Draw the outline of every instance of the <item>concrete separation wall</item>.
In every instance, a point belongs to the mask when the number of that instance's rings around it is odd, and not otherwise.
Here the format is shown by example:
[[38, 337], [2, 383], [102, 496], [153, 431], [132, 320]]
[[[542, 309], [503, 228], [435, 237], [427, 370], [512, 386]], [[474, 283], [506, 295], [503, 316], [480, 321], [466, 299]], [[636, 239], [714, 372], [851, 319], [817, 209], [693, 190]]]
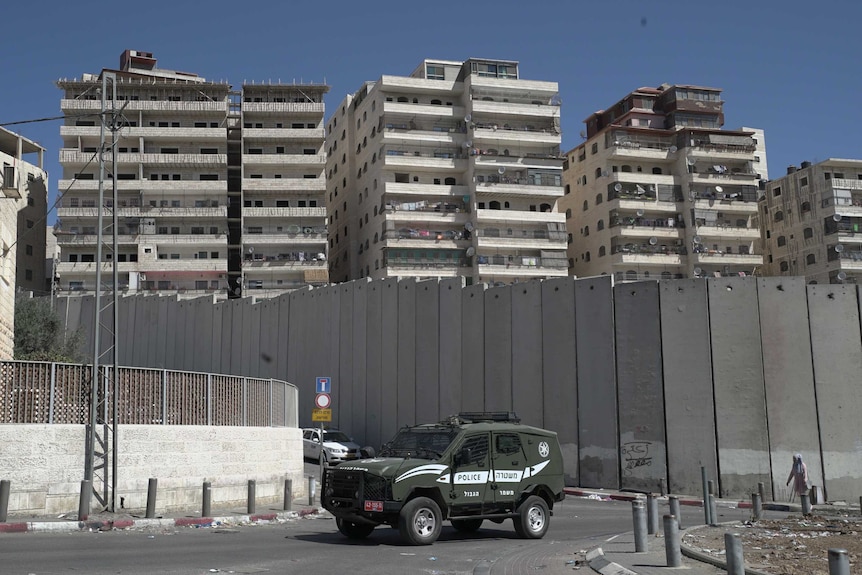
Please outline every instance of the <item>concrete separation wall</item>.
[[[257, 501], [261, 503], [277, 503], [283, 500], [284, 479], [292, 479], [295, 494], [304, 488], [301, 431], [296, 428], [129, 425], [119, 427], [119, 441], [117, 501], [123, 496], [126, 510], [145, 509], [149, 478], [158, 478], [157, 513], [200, 507], [203, 481], [211, 481], [213, 506], [244, 505], [247, 500], [248, 479], [256, 480]], [[56, 516], [63, 513], [77, 514], [84, 460], [85, 428], [80, 425], [52, 424], [0, 425], [0, 466], [4, 479], [10, 480], [9, 516]]]
[[[362, 444], [378, 448], [403, 425], [437, 420], [459, 411], [514, 410], [524, 422], [557, 431], [562, 446], [567, 483], [580, 486], [655, 491], [663, 478], [673, 493], [700, 493], [700, 468], [718, 482], [721, 496], [747, 498], [761, 481], [781, 500], [792, 453], [803, 453], [813, 482], [823, 486], [829, 499], [858, 497], [862, 490], [862, 419], [856, 417], [862, 405], [857, 383], [862, 366], [859, 295], [855, 286], [805, 286], [803, 279], [737, 277], [639, 282], [614, 285], [610, 276], [580, 279], [564, 278], [492, 287], [482, 284], [466, 286], [463, 278], [361, 280], [314, 289], [304, 288], [270, 301], [236, 300], [214, 304], [211, 297], [181, 303], [176, 297], [138, 296], [120, 299], [121, 356], [136, 366], [177, 369], [187, 365], [205, 372], [279, 378], [296, 384], [300, 394], [300, 425], [310, 426], [316, 376], [333, 377], [333, 427], [339, 427]], [[93, 297], [58, 298], [58, 307], [72, 329], [79, 327], [92, 336]]]

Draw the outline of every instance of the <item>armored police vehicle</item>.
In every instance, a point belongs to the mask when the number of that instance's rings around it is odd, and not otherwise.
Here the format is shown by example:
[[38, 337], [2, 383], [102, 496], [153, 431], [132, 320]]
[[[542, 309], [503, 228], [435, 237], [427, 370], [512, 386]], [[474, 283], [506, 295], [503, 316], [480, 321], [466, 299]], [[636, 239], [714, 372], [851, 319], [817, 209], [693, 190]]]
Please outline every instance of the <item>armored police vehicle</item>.
[[484, 413], [462, 413], [441, 422], [402, 428], [391, 442], [384, 445], [376, 458], [347, 462], [325, 470], [322, 488], [322, 506], [335, 516], [339, 532], [350, 538], [366, 538], [376, 526], [384, 524], [397, 527], [404, 540], [415, 545], [432, 544], [438, 537], [445, 519], [457, 530], [468, 533], [478, 530], [485, 519], [499, 524], [511, 518], [519, 537], [540, 538], [546, 534], [553, 505], [564, 498], [563, 463], [556, 433], [521, 424], [513, 412]]

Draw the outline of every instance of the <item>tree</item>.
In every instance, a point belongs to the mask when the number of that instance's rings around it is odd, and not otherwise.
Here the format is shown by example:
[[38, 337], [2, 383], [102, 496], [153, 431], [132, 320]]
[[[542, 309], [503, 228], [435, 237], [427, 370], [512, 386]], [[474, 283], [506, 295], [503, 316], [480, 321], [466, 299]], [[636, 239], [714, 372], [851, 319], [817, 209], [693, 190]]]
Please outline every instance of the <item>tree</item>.
[[17, 360], [46, 361], [77, 363], [82, 362], [82, 345], [83, 335], [80, 329], [73, 333], [66, 335], [64, 323], [51, 307], [50, 298], [33, 298], [20, 293], [16, 298], [15, 313], [14, 356]]

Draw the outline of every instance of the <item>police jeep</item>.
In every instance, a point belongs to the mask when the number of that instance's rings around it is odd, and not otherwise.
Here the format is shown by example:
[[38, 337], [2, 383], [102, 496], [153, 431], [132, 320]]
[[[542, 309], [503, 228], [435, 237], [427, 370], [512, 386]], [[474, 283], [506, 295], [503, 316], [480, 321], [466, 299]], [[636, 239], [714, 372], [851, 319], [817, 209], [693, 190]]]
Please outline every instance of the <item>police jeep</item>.
[[476, 532], [486, 519], [496, 523], [512, 518], [517, 534], [523, 538], [542, 538], [546, 533], [554, 504], [564, 498], [563, 463], [556, 433], [522, 424], [513, 412], [470, 412], [452, 416], [442, 422], [402, 428], [393, 440], [383, 446], [377, 457], [344, 463], [324, 471], [321, 503], [336, 519], [338, 529], [345, 536], [356, 539], [367, 537], [379, 524], [397, 527], [404, 541], [416, 545], [431, 545], [438, 537], [445, 519], [459, 532]]

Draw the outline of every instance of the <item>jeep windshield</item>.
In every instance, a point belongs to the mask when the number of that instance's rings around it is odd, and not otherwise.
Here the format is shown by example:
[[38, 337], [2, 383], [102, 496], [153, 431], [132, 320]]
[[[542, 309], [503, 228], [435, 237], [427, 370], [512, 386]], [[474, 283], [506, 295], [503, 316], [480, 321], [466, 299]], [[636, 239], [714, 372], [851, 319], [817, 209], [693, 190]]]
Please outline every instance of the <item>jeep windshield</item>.
[[428, 459], [435, 459], [441, 456], [458, 434], [458, 429], [443, 427], [435, 427], [425, 428], [420, 427], [416, 428], [407, 428], [400, 430], [394, 439], [382, 447], [380, 456], [387, 457], [414, 457]]

